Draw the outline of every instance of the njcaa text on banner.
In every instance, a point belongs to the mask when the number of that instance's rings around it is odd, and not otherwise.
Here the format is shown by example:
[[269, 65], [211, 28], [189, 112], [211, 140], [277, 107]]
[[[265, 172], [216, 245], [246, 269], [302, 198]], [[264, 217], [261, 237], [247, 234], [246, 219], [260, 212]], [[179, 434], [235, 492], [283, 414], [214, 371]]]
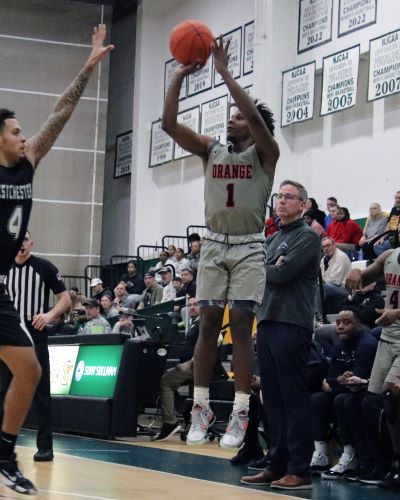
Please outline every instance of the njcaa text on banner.
[[389, 96], [400, 92], [400, 29], [371, 40], [370, 41], [370, 59], [368, 85], [368, 101], [371, 101]]
[[299, 7], [298, 40], [298, 54], [328, 42], [332, 40], [332, 0], [300, 0]]
[[305, 121], [313, 118], [314, 108], [314, 88], [316, 64], [315, 61], [283, 72], [282, 77], [282, 97], [281, 120], [281, 127], [287, 126], [293, 123]]
[[227, 139], [226, 138], [227, 133], [226, 129], [227, 125], [228, 107], [228, 96], [224, 94], [224, 96], [214, 99], [201, 105], [201, 134], [210, 136], [217, 140], [223, 144], [226, 144]]
[[338, 36], [340, 37], [373, 24], [376, 23], [377, 4], [377, 0], [340, 0], [339, 5], [339, 15]]
[[359, 65], [360, 45], [352, 47], [323, 58], [323, 79], [321, 101], [321, 109], [320, 114], [321, 116], [344, 110], [354, 106], [356, 102]]
[[[197, 133], [199, 132], [200, 122], [200, 107], [196, 105], [196, 107], [183, 111], [179, 113], [177, 119], [178, 123], [182, 124], [189, 128]], [[182, 148], [175, 142], [174, 153], [174, 158], [175, 160], [183, 158], [192, 155]]]
[[154, 167], [162, 164], [171, 161], [173, 156], [173, 144], [174, 142], [171, 137], [162, 130], [161, 125], [161, 119], [152, 123], [151, 130], [150, 158], [149, 165], [150, 167]]

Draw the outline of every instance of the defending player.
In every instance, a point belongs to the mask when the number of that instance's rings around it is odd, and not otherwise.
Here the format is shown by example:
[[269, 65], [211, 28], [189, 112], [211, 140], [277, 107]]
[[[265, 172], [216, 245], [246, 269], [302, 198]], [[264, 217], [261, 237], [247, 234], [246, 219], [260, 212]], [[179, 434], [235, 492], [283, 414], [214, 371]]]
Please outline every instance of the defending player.
[[26, 494], [34, 494], [36, 489], [32, 482], [24, 477], [18, 467], [14, 450], [17, 437], [31, 403], [41, 372], [29, 333], [21, 327], [18, 315], [5, 291], [4, 278], [20, 248], [28, 226], [32, 202], [32, 182], [34, 172], [40, 161], [51, 148], [74, 110], [96, 65], [113, 49], [113, 45], [103, 46], [106, 33], [106, 25], [100, 25], [94, 29], [92, 40], [92, 49], [87, 61], [77, 76], [58, 100], [49, 116], [37, 135], [29, 139], [23, 137], [22, 129], [13, 112], [6, 109], [0, 109], [0, 297], [0, 357], [14, 375], [5, 399], [3, 423], [0, 435], [0, 479], [7, 486], [19, 493]]
[[196, 346], [194, 361], [194, 401], [191, 426], [187, 439], [187, 444], [201, 444], [206, 441], [207, 429], [214, 418], [209, 405], [209, 388], [217, 356], [217, 341], [226, 302], [230, 307], [230, 323], [233, 340], [233, 366], [235, 374], [235, 398], [233, 410], [226, 432], [219, 443], [224, 447], [237, 447], [242, 444], [248, 420], [248, 407], [251, 388], [253, 350], [251, 336], [255, 308], [262, 300], [265, 282], [263, 232], [267, 201], [270, 195], [279, 151], [278, 145], [273, 136], [274, 128], [272, 114], [264, 105], [255, 103], [232, 77], [228, 69], [228, 56], [229, 41], [224, 48], [222, 37], [212, 45], [215, 68], [223, 79], [238, 109], [229, 119], [227, 128], [229, 145], [224, 146], [211, 137], [198, 134], [177, 122], [179, 94], [184, 77], [199, 69], [199, 64], [193, 63], [177, 68], [167, 93], [161, 126], [182, 148], [200, 157], [203, 162], [205, 177], [205, 219], [208, 230], [201, 252], [197, 281], [197, 296], [200, 307], [200, 336]]

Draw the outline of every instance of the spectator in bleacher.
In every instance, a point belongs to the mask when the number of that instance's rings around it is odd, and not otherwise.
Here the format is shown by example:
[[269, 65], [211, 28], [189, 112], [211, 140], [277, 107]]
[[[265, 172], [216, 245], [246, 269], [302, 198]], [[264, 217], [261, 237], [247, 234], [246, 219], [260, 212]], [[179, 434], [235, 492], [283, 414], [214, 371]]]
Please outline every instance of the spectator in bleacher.
[[274, 210], [271, 217], [267, 218], [265, 222], [265, 228], [264, 232], [265, 236], [266, 237], [270, 236], [279, 230], [279, 224], [280, 220], [276, 213], [276, 211]]
[[188, 237], [188, 242], [189, 248], [194, 240], [200, 242], [201, 240], [201, 238], [199, 234], [197, 233], [191, 233]]
[[117, 316], [119, 316], [119, 312], [117, 308], [115, 306], [112, 300], [108, 295], [105, 295], [101, 298], [100, 303], [101, 307], [103, 316], [108, 320]]
[[[323, 227], [324, 227], [326, 215], [322, 210], [320, 210], [318, 205], [315, 199], [313, 198], [309, 198], [306, 202], [305, 211], [311, 211], [313, 219], [314, 219]], [[303, 215], [304, 217], [304, 212]]]
[[176, 275], [180, 276], [183, 270], [186, 269], [190, 269], [190, 265], [189, 261], [185, 256], [184, 250], [181, 248], [177, 248], [175, 254], [176, 260], [174, 266], [175, 264], [175, 271]]
[[303, 220], [322, 238], [326, 236], [326, 233], [324, 227], [316, 220], [314, 216], [314, 212], [312, 210], [308, 210], [303, 213]]
[[158, 304], [161, 302], [163, 294], [163, 287], [156, 282], [154, 271], [147, 271], [144, 276], [146, 287], [141, 297], [140, 302], [137, 308], [138, 310]]
[[113, 296], [112, 291], [107, 287], [103, 287], [103, 281], [99, 278], [93, 278], [90, 283], [91, 293], [91, 298], [100, 301], [103, 296], [108, 295], [112, 300]]
[[110, 333], [111, 329], [110, 325], [106, 319], [100, 315], [100, 302], [96, 299], [89, 299], [84, 302], [86, 316], [88, 321], [78, 330], [78, 334], [99, 334]]
[[135, 310], [122, 308], [124, 309], [121, 309], [120, 318], [115, 324], [112, 330], [112, 333], [127, 333], [133, 336], [134, 332], [134, 320]]
[[375, 238], [385, 232], [389, 213], [383, 212], [379, 203], [372, 203], [369, 208], [369, 215], [366, 221], [361, 239], [359, 241], [359, 245], [361, 249], [363, 259], [368, 260], [372, 260], [377, 257], [372, 246], [368, 244]]
[[194, 275], [191, 269], [184, 269], [181, 274], [181, 278], [183, 285], [181, 289], [177, 292], [176, 297], [182, 297], [188, 295], [190, 296], [188, 297], [195, 297], [196, 295], [196, 284], [194, 280]]
[[[155, 266], [149, 269], [150, 271], [154, 271], [156, 273], [163, 267], [167, 266], [168, 265], [172, 265], [175, 270], [175, 263], [171, 260], [167, 251], [166, 250], [162, 250], [159, 255], [160, 260], [157, 262]], [[161, 277], [160, 280], [161, 282]]]
[[167, 250], [169, 257], [169, 258], [172, 262], [176, 262], [176, 248], [173, 244], [169, 244], [171, 245], [168, 245]]
[[135, 308], [139, 303], [142, 297], [135, 294], [129, 294], [127, 291], [127, 286], [124, 281], [120, 281], [114, 290], [115, 297], [113, 303], [117, 310], [120, 311], [121, 308]]
[[[349, 308], [340, 312], [336, 320], [336, 332], [338, 340], [333, 349], [330, 365], [323, 391], [312, 394], [312, 417], [315, 449], [310, 465], [310, 469], [315, 472], [323, 472], [322, 479], [336, 479], [356, 470], [361, 459], [363, 466], [368, 466], [368, 459], [369, 455], [366, 435], [363, 424], [361, 411], [367, 380], [370, 375], [377, 347], [377, 339], [367, 330], [362, 327], [357, 311]], [[328, 433], [330, 421], [333, 417], [337, 420], [343, 452], [337, 465], [330, 468], [328, 453]], [[353, 384], [350, 390], [348, 384]]]
[[176, 290], [174, 287], [172, 282], [173, 278], [173, 274], [170, 266], [162, 267], [158, 272], [161, 276], [162, 283], [163, 289], [163, 294], [161, 302], [172, 301], [176, 296]]
[[389, 215], [389, 220], [385, 229], [387, 231], [391, 232], [376, 242], [374, 247], [374, 251], [377, 256], [381, 255], [384, 251], [395, 248], [399, 247], [400, 227], [400, 191], [397, 191], [395, 195], [395, 203]]
[[194, 274], [194, 276], [197, 272], [200, 256], [200, 250], [201, 248], [200, 241], [193, 241], [190, 248], [190, 252], [187, 256], [187, 258], [189, 262], [190, 267]]
[[327, 230], [327, 235], [334, 239], [337, 247], [347, 253], [354, 252], [362, 236], [363, 232], [359, 224], [350, 218], [350, 213], [346, 207], [339, 207], [336, 215], [336, 219], [331, 222]]
[[327, 212], [325, 217], [325, 221], [324, 226], [326, 231], [327, 230], [332, 220], [332, 216], [331, 211], [332, 208], [338, 207], [337, 199], [334, 197], [328, 197], [326, 202]]
[[164, 440], [180, 430], [181, 428], [175, 414], [175, 393], [178, 388], [193, 381], [193, 355], [195, 347], [199, 334], [199, 308], [197, 300], [194, 296], [189, 299], [188, 309], [190, 320], [190, 327], [186, 334], [184, 343], [181, 349], [179, 364], [169, 370], [162, 376], [160, 389], [162, 424], [161, 431], [155, 440]]
[[377, 311], [377, 309], [383, 309], [385, 304], [384, 299], [381, 293], [380, 288], [376, 282], [370, 283], [372, 284], [367, 285], [361, 289], [349, 294], [343, 302], [341, 302], [339, 306], [340, 310], [346, 309], [346, 307], [350, 307], [356, 309], [360, 318], [362, 324], [371, 330], [377, 327], [376, 321], [380, 315]]
[[136, 265], [134, 261], [130, 260], [127, 264], [127, 273], [124, 273], [121, 278], [121, 281], [125, 282], [127, 286], [127, 294], [133, 294], [138, 295], [140, 299], [140, 297], [143, 292], [145, 285], [143, 278], [137, 271]]
[[[330, 237], [326, 237], [321, 240], [321, 245], [323, 256], [320, 263], [320, 267], [323, 284], [325, 303], [330, 305], [333, 312], [337, 312], [338, 308], [339, 302], [347, 297], [348, 293], [344, 285], [347, 276], [351, 269], [351, 262], [347, 254], [337, 247], [334, 240]], [[318, 289], [317, 294], [317, 312], [322, 316], [322, 307], [320, 294]]]

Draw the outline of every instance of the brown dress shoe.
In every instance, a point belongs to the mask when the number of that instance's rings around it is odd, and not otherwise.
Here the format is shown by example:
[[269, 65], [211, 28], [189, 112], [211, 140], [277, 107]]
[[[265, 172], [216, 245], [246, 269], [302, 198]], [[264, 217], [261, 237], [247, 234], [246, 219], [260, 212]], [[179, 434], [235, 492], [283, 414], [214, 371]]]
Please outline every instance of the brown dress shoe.
[[271, 488], [284, 489], [293, 489], [291, 490], [299, 489], [303, 489], [303, 490], [312, 488], [312, 482], [310, 476], [300, 476], [289, 474], [278, 480], [274, 481], [270, 484]]
[[274, 481], [275, 481], [282, 477], [282, 476], [271, 471], [267, 470], [264, 470], [259, 473], [255, 475], [251, 476], [243, 476], [240, 481], [245, 484], [264, 486], [268, 486]]

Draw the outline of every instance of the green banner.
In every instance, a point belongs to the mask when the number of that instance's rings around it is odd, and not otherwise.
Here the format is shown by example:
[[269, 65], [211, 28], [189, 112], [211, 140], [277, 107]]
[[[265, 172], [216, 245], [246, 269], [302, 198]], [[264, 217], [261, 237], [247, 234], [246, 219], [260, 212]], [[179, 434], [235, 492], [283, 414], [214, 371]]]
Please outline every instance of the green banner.
[[71, 384], [70, 395], [80, 396], [103, 397], [113, 397], [123, 348], [123, 345], [81, 345], [79, 351]]

